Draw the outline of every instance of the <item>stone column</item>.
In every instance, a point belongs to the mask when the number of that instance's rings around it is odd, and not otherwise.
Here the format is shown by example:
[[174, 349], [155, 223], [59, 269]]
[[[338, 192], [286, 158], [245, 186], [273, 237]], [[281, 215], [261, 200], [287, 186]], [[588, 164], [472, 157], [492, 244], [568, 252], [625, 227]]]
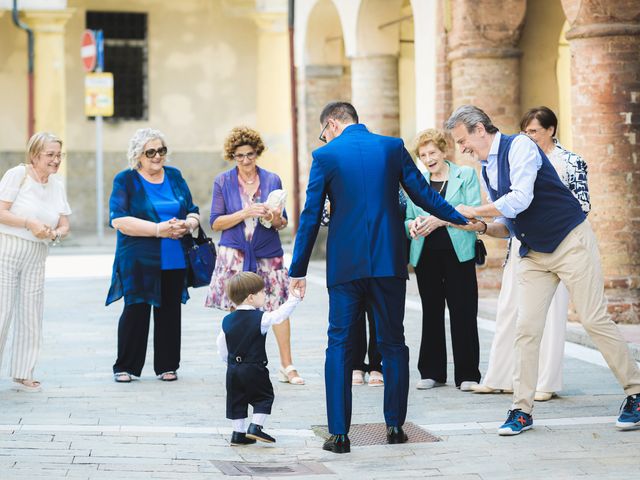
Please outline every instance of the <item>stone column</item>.
[[[444, 24], [449, 27], [448, 40], [448, 60], [450, 65], [452, 110], [463, 104], [472, 104], [484, 109], [499, 129], [506, 133], [517, 132], [520, 116], [520, 51], [517, 46], [526, 12], [526, 0], [484, 0], [480, 2], [473, 0], [458, 0], [446, 4]], [[488, 267], [479, 271], [478, 280], [481, 288], [495, 289], [501, 285], [502, 266], [506, 251], [506, 244], [504, 240], [485, 237], [484, 241], [488, 251]], [[456, 163], [470, 165], [480, 174], [479, 165], [466, 155], [462, 155], [456, 150], [455, 157]]]
[[[278, 174], [282, 180], [284, 189], [288, 192], [287, 209], [291, 214], [293, 207], [293, 168], [292, 164], [290, 68], [286, 2], [257, 2], [257, 12], [254, 18], [258, 27], [257, 78], [257, 96], [256, 127], [263, 137], [267, 148], [259, 161], [261, 166]], [[292, 222], [297, 219], [290, 218]]]
[[526, 0], [487, 0], [480, 2], [473, 0], [459, 0], [452, 4], [451, 18], [452, 26], [449, 36], [449, 52], [448, 57], [451, 67], [453, 108], [468, 103], [478, 106], [487, 112], [498, 128], [508, 133], [516, 132], [520, 117], [519, 66], [520, 51], [517, 47], [526, 10]]
[[[67, 10], [37, 11], [29, 11], [25, 13], [25, 21], [34, 31], [35, 48], [34, 55], [34, 63], [35, 131], [50, 131], [66, 141], [66, 93], [65, 70], [65, 25], [74, 13], [73, 9]], [[66, 179], [66, 162], [62, 162], [59, 174]], [[77, 54], [79, 55], [80, 42], [78, 38], [78, 45]]]
[[400, 136], [398, 81], [398, 55], [368, 55], [351, 58], [351, 68], [352, 80], [351, 84], [352, 102], [360, 117], [360, 122], [366, 124], [370, 131], [379, 134], [399, 137]]
[[638, 146], [640, 139], [640, 16], [640, 3], [636, 0], [612, 0], [605, 2], [561, 0], [571, 28], [566, 34], [571, 53], [573, 150], [584, 157], [589, 167], [589, 184], [593, 208], [588, 218], [597, 233], [603, 266], [609, 309], [616, 321], [627, 323], [640, 323], [640, 152]]

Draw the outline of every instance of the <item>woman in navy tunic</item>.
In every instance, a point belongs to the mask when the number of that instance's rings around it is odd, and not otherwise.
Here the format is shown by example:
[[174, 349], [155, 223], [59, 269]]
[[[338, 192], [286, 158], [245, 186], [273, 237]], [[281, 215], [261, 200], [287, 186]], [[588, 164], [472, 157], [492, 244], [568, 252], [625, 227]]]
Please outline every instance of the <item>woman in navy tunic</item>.
[[107, 305], [123, 297], [125, 304], [118, 326], [118, 356], [113, 368], [115, 382], [130, 382], [132, 376], [140, 376], [145, 360], [149, 329], [151, 308], [154, 312], [154, 371], [162, 381], [176, 381], [180, 358], [181, 318], [181, 304], [188, 300], [188, 263], [185, 253], [190, 244], [186, 236], [199, 226], [199, 208], [193, 204], [190, 191], [179, 170], [165, 165], [167, 150], [164, 135], [157, 130], [147, 128], [138, 130], [130, 141], [128, 156], [130, 168], [115, 176], [110, 202], [110, 225], [117, 230], [117, 243], [111, 286], [106, 301]]

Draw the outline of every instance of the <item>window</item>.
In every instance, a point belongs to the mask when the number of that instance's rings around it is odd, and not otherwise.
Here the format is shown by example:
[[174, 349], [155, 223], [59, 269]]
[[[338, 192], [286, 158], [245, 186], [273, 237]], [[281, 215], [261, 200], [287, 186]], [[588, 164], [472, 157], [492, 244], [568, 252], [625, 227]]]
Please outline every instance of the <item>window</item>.
[[87, 11], [86, 16], [86, 28], [94, 30], [102, 30], [104, 37], [104, 71], [113, 73], [114, 79], [114, 115], [111, 119], [124, 120], [146, 120], [148, 111], [147, 60], [147, 13], [128, 13]]

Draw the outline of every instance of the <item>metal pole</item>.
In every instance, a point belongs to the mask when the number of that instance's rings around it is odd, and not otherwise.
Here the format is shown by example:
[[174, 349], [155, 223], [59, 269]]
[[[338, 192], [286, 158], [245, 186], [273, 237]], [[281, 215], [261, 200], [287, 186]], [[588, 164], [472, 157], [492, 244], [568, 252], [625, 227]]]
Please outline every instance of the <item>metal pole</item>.
[[[99, 245], [103, 243], [104, 235], [104, 191], [103, 182], [104, 178], [103, 167], [104, 163], [103, 156], [103, 116], [95, 116], [96, 136], [96, 214], [97, 236], [97, 242]], [[102, 72], [104, 67], [103, 42], [103, 32], [99, 29], [95, 34], [96, 40], [96, 52], [97, 56], [96, 63], [96, 72]]]
[[19, 19], [19, 14], [17, 4], [17, 0], [13, 0], [12, 17], [14, 24], [19, 28], [27, 32], [28, 40], [28, 139], [34, 134], [35, 126], [34, 101], [34, 35], [33, 30]]
[[103, 116], [95, 116], [96, 136], [96, 212], [97, 234], [97, 240], [98, 244], [102, 244], [104, 236], [104, 209], [103, 205], [104, 199], [103, 176]]
[[293, 235], [295, 236], [298, 226], [300, 214], [300, 191], [299, 170], [298, 147], [298, 127], [297, 94], [297, 84], [294, 51], [294, 0], [289, 0], [288, 7], [289, 50], [290, 64], [291, 110], [292, 131], [293, 167], [293, 219], [294, 217]]

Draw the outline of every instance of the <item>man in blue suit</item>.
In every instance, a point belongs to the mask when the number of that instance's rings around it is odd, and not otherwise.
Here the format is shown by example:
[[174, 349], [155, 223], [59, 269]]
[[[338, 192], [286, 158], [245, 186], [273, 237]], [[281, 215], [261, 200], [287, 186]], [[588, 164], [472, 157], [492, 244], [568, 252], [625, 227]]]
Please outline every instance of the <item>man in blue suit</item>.
[[373, 307], [379, 350], [383, 358], [383, 373], [385, 380], [384, 409], [388, 443], [404, 443], [408, 439], [402, 428], [406, 415], [409, 382], [408, 349], [405, 343], [403, 324], [407, 274], [406, 241], [402, 217], [398, 208], [398, 186], [401, 185], [414, 202], [433, 215], [456, 224], [466, 224], [467, 220], [431, 189], [405, 149], [401, 139], [372, 134], [358, 120], [357, 112], [350, 103], [334, 102], [324, 108], [320, 117], [322, 131], [320, 139], [328, 144], [314, 151], [306, 195], [306, 203], [301, 216], [290, 269], [291, 291], [304, 296], [306, 285], [305, 277], [312, 249], [319, 229], [325, 197], [329, 198], [331, 205], [331, 220], [328, 231], [327, 250], [327, 283], [329, 294], [329, 323], [325, 367], [326, 400], [330, 438], [322, 447], [337, 454], [351, 451], [348, 435], [351, 418], [352, 338], [355, 323], [368, 303]]

